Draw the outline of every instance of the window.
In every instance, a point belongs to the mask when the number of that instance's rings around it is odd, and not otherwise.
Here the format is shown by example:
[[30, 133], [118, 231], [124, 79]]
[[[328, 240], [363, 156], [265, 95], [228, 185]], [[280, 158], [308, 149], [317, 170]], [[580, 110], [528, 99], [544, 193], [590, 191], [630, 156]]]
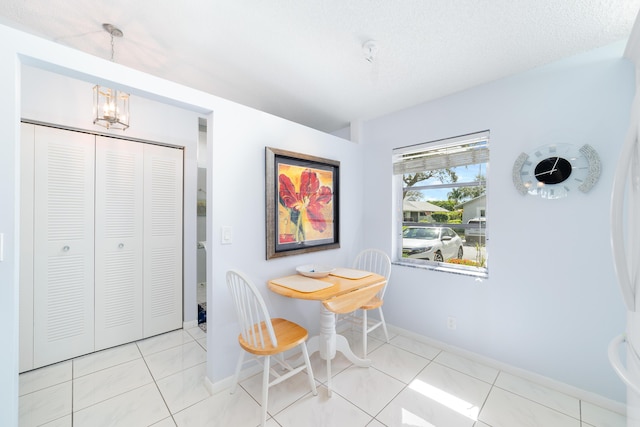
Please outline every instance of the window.
[[393, 153], [394, 184], [398, 195], [397, 220], [401, 225], [397, 245], [396, 262], [416, 264], [439, 270], [456, 272], [487, 277], [487, 205], [486, 201], [487, 187], [487, 169], [489, 161], [489, 131], [477, 133], [395, 149]]

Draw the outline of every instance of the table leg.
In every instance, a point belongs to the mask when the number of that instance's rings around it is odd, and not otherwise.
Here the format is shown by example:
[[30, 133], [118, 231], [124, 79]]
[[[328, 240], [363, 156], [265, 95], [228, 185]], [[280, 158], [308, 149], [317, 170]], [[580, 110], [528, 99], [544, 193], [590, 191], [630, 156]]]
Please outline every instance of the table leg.
[[[371, 360], [359, 358], [353, 352], [345, 336], [336, 333], [336, 315], [321, 305], [320, 322], [320, 334], [309, 338], [306, 343], [309, 355], [319, 351], [321, 359], [326, 360], [327, 364], [327, 384], [328, 396], [331, 396], [331, 360], [335, 358], [336, 352], [340, 352], [352, 363], [357, 366], [363, 367], [367, 367], [371, 366]], [[303, 362], [302, 356], [301, 358], [291, 363], [294, 367]]]
[[313, 340], [313, 345], [320, 353], [320, 357], [325, 360], [335, 359], [336, 351], [343, 353], [347, 359], [357, 366], [368, 367], [371, 365], [371, 360], [359, 358], [353, 353], [347, 340], [344, 336], [336, 333], [336, 327], [335, 314], [327, 309], [321, 305], [320, 322], [320, 333], [319, 337], [314, 337], [309, 340], [308, 348]]
[[336, 317], [334, 313], [321, 306], [320, 321], [320, 335], [312, 337], [308, 342], [308, 348], [312, 348], [309, 352], [319, 351], [321, 359], [326, 360], [327, 364], [327, 386], [328, 396], [330, 397], [332, 393], [331, 388], [331, 360], [334, 359], [337, 351], [341, 352], [350, 361], [357, 366], [364, 367], [368, 367], [372, 364], [370, 359], [362, 359], [356, 356], [351, 349], [347, 339], [343, 336], [336, 333]]
[[320, 357], [325, 360], [330, 360], [334, 358], [336, 353], [336, 328], [335, 314], [327, 309], [321, 304], [320, 321], [320, 330], [319, 345]]
[[344, 336], [338, 334], [335, 338], [336, 340], [335, 344], [336, 350], [341, 352], [344, 356], [356, 366], [365, 367], [369, 367], [372, 363], [370, 359], [363, 359], [356, 356], [351, 349], [349, 344], [347, 340]]

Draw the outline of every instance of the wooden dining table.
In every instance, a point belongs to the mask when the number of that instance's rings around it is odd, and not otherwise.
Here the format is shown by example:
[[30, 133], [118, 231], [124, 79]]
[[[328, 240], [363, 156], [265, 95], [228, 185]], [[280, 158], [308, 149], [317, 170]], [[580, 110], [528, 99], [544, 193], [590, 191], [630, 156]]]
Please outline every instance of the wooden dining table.
[[[325, 283], [325, 289], [300, 291], [281, 284], [295, 283], [302, 276], [295, 275], [274, 279], [268, 281], [268, 288], [275, 293], [286, 297], [307, 300], [323, 301], [367, 287], [386, 282], [385, 277], [374, 273], [348, 269], [336, 269], [344, 272], [347, 277], [343, 277], [331, 274], [325, 277], [314, 279]], [[307, 345], [309, 354], [319, 351], [321, 359], [332, 360], [335, 356], [337, 351], [341, 352], [345, 357], [355, 365], [367, 368], [371, 363], [370, 359], [364, 359], [357, 356], [352, 351], [346, 338], [336, 332], [336, 314], [325, 308], [324, 304], [320, 304], [320, 326], [319, 335], [309, 338]]]

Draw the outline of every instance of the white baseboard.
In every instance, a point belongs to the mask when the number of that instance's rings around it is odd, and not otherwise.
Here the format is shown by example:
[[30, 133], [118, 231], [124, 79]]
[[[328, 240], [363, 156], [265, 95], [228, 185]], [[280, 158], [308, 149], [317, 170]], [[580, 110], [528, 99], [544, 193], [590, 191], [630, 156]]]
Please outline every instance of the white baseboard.
[[[231, 387], [233, 383], [233, 375], [232, 375], [221, 380], [215, 382], [211, 382], [209, 378], [205, 376], [205, 387], [211, 395], [219, 393], [224, 391], [229, 392]], [[239, 382], [262, 371], [262, 366], [258, 365], [254, 365], [241, 371], [240, 378]]]
[[217, 394], [224, 391], [230, 392], [230, 388], [232, 384], [233, 376], [224, 379], [220, 381], [215, 382], [211, 382], [209, 378], [205, 376], [205, 387], [210, 394], [211, 395]]
[[626, 407], [624, 403], [612, 400], [600, 395], [570, 385], [505, 363], [440, 341], [420, 335], [404, 329], [393, 326], [387, 323], [387, 327], [389, 331], [424, 343], [447, 351], [477, 362], [525, 379], [548, 388], [577, 398], [595, 405], [623, 415], [626, 415]]
[[189, 329], [198, 326], [198, 324], [197, 320], [193, 320], [191, 321], [187, 321], [183, 322], [183, 329]]

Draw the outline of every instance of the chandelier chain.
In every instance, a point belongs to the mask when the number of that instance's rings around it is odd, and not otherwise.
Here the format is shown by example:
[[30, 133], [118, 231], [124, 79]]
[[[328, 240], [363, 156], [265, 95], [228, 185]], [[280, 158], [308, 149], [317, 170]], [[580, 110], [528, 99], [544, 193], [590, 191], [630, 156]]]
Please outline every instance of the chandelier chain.
[[113, 34], [111, 32], [111, 62], [114, 62], [115, 47], [115, 43]]
[[[93, 89], [93, 109], [94, 115], [93, 124], [101, 126], [110, 129], [126, 130], [129, 126], [129, 94], [114, 87], [109, 87], [96, 84]], [[115, 38], [123, 36], [122, 30], [109, 23], [104, 23], [102, 28], [110, 34], [111, 55], [110, 60], [115, 64]]]

